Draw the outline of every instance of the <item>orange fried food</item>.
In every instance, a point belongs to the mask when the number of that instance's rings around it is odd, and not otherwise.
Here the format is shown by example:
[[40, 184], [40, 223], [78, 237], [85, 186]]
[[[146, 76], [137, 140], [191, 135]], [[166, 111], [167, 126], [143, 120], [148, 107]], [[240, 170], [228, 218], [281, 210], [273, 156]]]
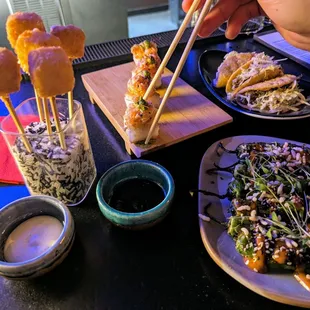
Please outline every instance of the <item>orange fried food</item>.
[[58, 95], [61, 95], [73, 90], [75, 80], [72, 65], [64, 50], [60, 47], [42, 47], [30, 52], [28, 57], [30, 77], [35, 88], [39, 96], [45, 98]]
[[224, 57], [224, 60], [219, 67], [216, 74], [216, 78], [214, 81], [214, 83], [217, 88], [226, 87], [226, 85], [229, 79], [233, 73], [243, 65], [253, 58], [254, 54], [255, 53], [239, 53], [234, 51], [229, 53]]
[[56, 36], [60, 39], [62, 48], [64, 49], [67, 55], [70, 59], [74, 59], [83, 57], [84, 55], [85, 35], [83, 31], [79, 28], [73, 25], [68, 25], [66, 26], [53, 26], [51, 29], [51, 33]]
[[12, 51], [6, 48], [0, 48], [0, 97], [7, 97], [11, 93], [19, 91], [21, 78], [20, 67], [18, 63], [17, 58]]
[[20, 65], [24, 72], [29, 73], [28, 62], [28, 56], [31, 51], [41, 47], [56, 46], [60, 46], [61, 42], [59, 38], [51, 34], [41, 31], [37, 29], [29, 30], [23, 32], [18, 38], [16, 42], [15, 49], [17, 55], [19, 60]]
[[16, 13], [8, 16], [6, 23], [6, 27], [7, 37], [13, 49], [14, 48], [19, 35], [23, 33], [26, 30], [31, 30], [35, 28], [36, 28], [42, 31], [45, 31], [45, 27], [43, 22], [40, 16], [35, 13], [23, 12], [18, 12]]

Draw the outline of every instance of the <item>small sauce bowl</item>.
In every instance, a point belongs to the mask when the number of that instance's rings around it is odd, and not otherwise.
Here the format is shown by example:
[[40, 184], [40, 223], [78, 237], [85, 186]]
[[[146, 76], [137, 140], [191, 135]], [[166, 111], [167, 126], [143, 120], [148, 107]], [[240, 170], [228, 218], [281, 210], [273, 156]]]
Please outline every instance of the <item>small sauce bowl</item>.
[[[14, 201], [7, 205], [0, 210], [0, 275], [9, 279], [22, 280], [34, 278], [42, 275], [52, 270], [62, 262], [71, 250], [75, 235], [75, 228], [72, 216], [68, 208], [61, 202], [55, 198], [47, 196], [31, 196]], [[55, 218], [64, 226], [59, 236], [52, 246], [51, 246], [44, 252], [38, 256], [31, 259], [19, 262], [9, 262], [5, 260], [5, 255], [4, 250], [6, 241], [14, 229], [26, 221], [37, 216], [43, 215]]]
[[[158, 164], [150, 161], [142, 160], [131, 160], [116, 165], [108, 170], [100, 179], [97, 185], [96, 194], [100, 210], [107, 219], [114, 224], [122, 228], [134, 230], [140, 230], [152, 227], [164, 219], [170, 211], [170, 209], [174, 195], [175, 189], [174, 181], [171, 175], [165, 168]], [[164, 200], [154, 207], [146, 211], [132, 213], [120, 211], [110, 206], [109, 201], [112, 195], [114, 187], [121, 182], [127, 181], [131, 179], [137, 179], [137, 178], [153, 182], [160, 186], [164, 192]]]

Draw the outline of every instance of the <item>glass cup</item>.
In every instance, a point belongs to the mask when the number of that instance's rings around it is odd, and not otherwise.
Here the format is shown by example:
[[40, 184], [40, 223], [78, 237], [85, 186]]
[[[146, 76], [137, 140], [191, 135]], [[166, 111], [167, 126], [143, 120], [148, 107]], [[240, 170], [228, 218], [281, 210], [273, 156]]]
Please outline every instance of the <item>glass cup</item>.
[[[82, 107], [80, 102], [74, 100], [74, 112], [72, 118], [69, 120], [68, 103], [68, 99], [56, 98], [56, 105], [59, 113], [59, 117], [61, 125], [61, 131], [57, 133], [55, 123], [49, 106], [49, 112], [52, 130], [51, 136], [47, 132], [47, 127], [46, 122], [40, 122], [35, 98], [30, 98], [21, 103], [16, 109], [16, 112], [20, 121], [25, 129], [25, 133], [24, 137], [30, 142], [31, 148], [31, 152], [27, 151], [21, 135], [16, 128], [10, 115], [3, 119], [0, 125], [0, 129], [25, 181], [26, 186], [32, 195], [46, 195], [53, 196], [69, 206], [77, 205], [83, 201], [87, 195], [96, 177], [96, 169], [90, 144]], [[65, 142], [65, 147], [61, 147], [60, 140], [61, 134]]]
[[[265, 18], [264, 16], [261, 16], [251, 19], [244, 25], [239, 33], [242, 34], [251, 35], [249, 34], [254, 34], [260, 31], [264, 28], [265, 24]], [[218, 28], [224, 32], [226, 32], [227, 26], [227, 22], [226, 22]]]

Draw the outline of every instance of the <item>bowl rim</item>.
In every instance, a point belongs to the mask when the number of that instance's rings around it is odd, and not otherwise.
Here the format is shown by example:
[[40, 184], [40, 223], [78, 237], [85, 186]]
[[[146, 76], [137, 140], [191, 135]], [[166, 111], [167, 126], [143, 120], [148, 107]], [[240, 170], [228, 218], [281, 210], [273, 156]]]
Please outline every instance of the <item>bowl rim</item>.
[[[153, 214], [157, 211], [163, 208], [167, 203], [167, 202], [171, 201], [174, 195], [175, 189], [175, 184], [172, 176], [166, 168], [159, 164], [155, 162], [147, 160], [136, 159], [134, 160], [130, 160], [119, 163], [108, 169], [101, 177], [97, 184], [96, 191], [96, 195], [99, 205], [112, 214], [117, 215], [121, 218], [129, 218], [134, 219], [139, 218]], [[108, 175], [113, 173], [118, 167], [126, 165], [133, 164], [131, 163], [143, 164], [150, 167], [154, 167], [158, 168], [167, 180], [168, 184], [168, 190], [164, 198], [159, 204], [152, 208], [148, 210], [141, 212], [137, 212], [133, 213], [120, 211], [111, 207], [106, 201], [103, 197], [101, 190], [103, 181]]]
[[[73, 224], [74, 228], [74, 223], [73, 218], [70, 211], [66, 206], [66, 205], [57, 199], [53, 197], [45, 195], [38, 195], [34, 196], [29, 196], [18, 199], [12, 202], [1, 208], [0, 213], [10, 208], [16, 204], [22, 201], [29, 200], [40, 200], [43, 198], [49, 202], [54, 205], [56, 204], [60, 206], [64, 217], [63, 223], [63, 227], [62, 231], [60, 235], [55, 242], [54, 245], [40, 255], [32, 259], [20, 262], [8, 262], [0, 260], [0, 266], [6, 269], [6, 272], [12, 271], [17, 272], [17, 268], [23, 268], [27, 267], [30, 269], [37, 266], [37, 263], [41, 262], [42, 258], [50, 256], [58, 247], [59, 245], [66, 236], [68, 231]], [[45, 264], [49, 264], [56, 259], [57, 259], [58, 255], [55, 255], [48, 260]], [[31, 218], [33, 218], [29, 216], [25, 221]]]

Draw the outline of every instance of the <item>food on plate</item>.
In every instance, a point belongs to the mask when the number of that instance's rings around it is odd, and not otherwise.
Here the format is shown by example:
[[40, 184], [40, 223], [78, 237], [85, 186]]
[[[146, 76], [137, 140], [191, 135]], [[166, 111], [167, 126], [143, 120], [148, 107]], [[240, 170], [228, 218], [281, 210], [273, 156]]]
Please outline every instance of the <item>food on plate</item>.
[[8, 40], [13, 48], [15, 48], [15, 45], [18, 38], [23, 32], [27, 30], [31, 30], [36, 28], [42, 31], [45, 31], [45, 27], [43, 22], [40, 16], [35, 13], [25, 12], [18, 12], [8, 16], [6, 23], [6, 28], [7, 36]]
[[69, 59], [73, 59], [80, 58], [84, 56], [85, 34], [82, 29], [79, 28], [73, 25], [69, 25], [63, 26], [57, 25], [59, 26], [55, 26], [51, 27], [51, 34], [58, 37], [60, 39], [62, 48], [64, 49]]
[[[139, 63], [138, 67], [134, 70], [133, 69], [132, 76], [133, 76], [140, 72], [141, 70], [145, 71], [143, 70], [149, 71], [152, 79], [153, 79], [156, 73], [160, 66], [161, 62], [161, 60], [157, 54], [152, 54], [145, 56]], [[155, 87], [156, 88], [158, 88], [162, 86], [161, 75], [156, 82]]]
[[39, 96], [45, 98], [65, 94], [73, 89], [75, 80], [72, 65], [64, 50], [60, 47], [42, 47], [29, 52], [29, 71], [32, 82]]
[[250, 61], [255, 54], [256, 53], [239, 53], [235, 51], [233, 51], [225, 55], [224, 60], [218, 68], [216, 75], [216, 77], [213, 82], [215, 86], [215, 87], [219, 88], [226, 87], [226, 85], [229, 79], [234, 72], [249, 61]]
[[[134, 101], [134, 103], [129, 105], [126, 110], [124, 117], [124, 123], [125, 131], [128, 136], [130, 142], [135, 143], [140, 142], [146, 139], [157, 111], [153, 105], [149, 102], [148, 102], [138, 97]], [[152, 138], [157, 138], [159, 134], [159, 126], [157, 125], [154, 131]]]
[[[137, 75], [132, 76], [128, 82], [127, 87], [127, 92], [125, 95], [125, 101], [127, 106], [132, 103], [133, 103], [134, 98], [139, 97], [143, 97], [145, 94], [151, 82], [151, 76], [149, 71], [144, 70], [140, 71], [136, 74]], [[152, 103], [155, 108], [159, 108], [160, 102], [160, 97], [158, 93], [154, 90], [153, 90], [150, 95], [148, 99], [148, 101]]]
[[20, 67], [18, 63], [16, 55], [11, 51], [9, 49], [0, 47], [0, 97], [8, 97], [12, 93], [19, 91], [21, 79], [22, 79], [20, 71]]
[[277, 114], [289, 112], [295, 112], [300, 110], [300, 106], [309, 105], [308, 101], [301, 92], [302, 91], [298, 88], [297, 77], [289, 74], [280, 77], [246, 87], [236, 94], [234, 101], [245, 108], [262, 112]]
[[229, 79], [226, 86], [226, 91], [228, 99], [232, 99], [239, 91], [248, 86], [254, 85], [254, 84], [272, 79], [276, 77], [284, 75], [282, 67], [273, 58], [269, 56], [264, 53], [259, 53], [254, 56], [251, 60], [242, 66], [233, 73]]
[[[228, 186], [228, 191], [226, 197], [218, 196], [222, 199], [227, 197], [231, 202], [231, 214], [227, 226], [228, 234], [234, 239], [236, 251], [243, 257], [245, 265], [252, 270], [259, 273], [291, 272], [295, 277], [306, 289], [310, 291], [310, 211], [309, 207], [310, 193], [310, 148], [304, 145], [297, 145], [286, 142], [282, 144], [277, 142], [269, 143], [258, 142], [254, 143], [244, 143], [238, 146], [235, 151], [227, 150], [220, 144], [220, 148], [227, 152], [236, 154], [237, 162], [229, 167], [212, 169], [213, 174], [216, 170], [230, 172], [233, 176]], [[208, 195], [211, 193], [201, 191]]]
[[18, 38], [15, 45], [15, 51], [18, 57], [21, 67], [24, 72], [29, 74], [28, 56], [31, 51], [36, 49], [40, 47], [57, 46], [61, 46], [61, 41], [55, 36], [51, 34], [45, 32], [38, 29], [33, 29], [31, 30], [27, 30], [22, 33]]
[[158, 51], [158, 49], [156, 43], [153, 42], [148, 40], [146, 40], [138, 44], [136, 44], [132, 46], [131, 51], [133, 55], [134, 61], [137, 66], [139, 66], [140, 61], [146, 56], [151, 55], [157, 55]]

